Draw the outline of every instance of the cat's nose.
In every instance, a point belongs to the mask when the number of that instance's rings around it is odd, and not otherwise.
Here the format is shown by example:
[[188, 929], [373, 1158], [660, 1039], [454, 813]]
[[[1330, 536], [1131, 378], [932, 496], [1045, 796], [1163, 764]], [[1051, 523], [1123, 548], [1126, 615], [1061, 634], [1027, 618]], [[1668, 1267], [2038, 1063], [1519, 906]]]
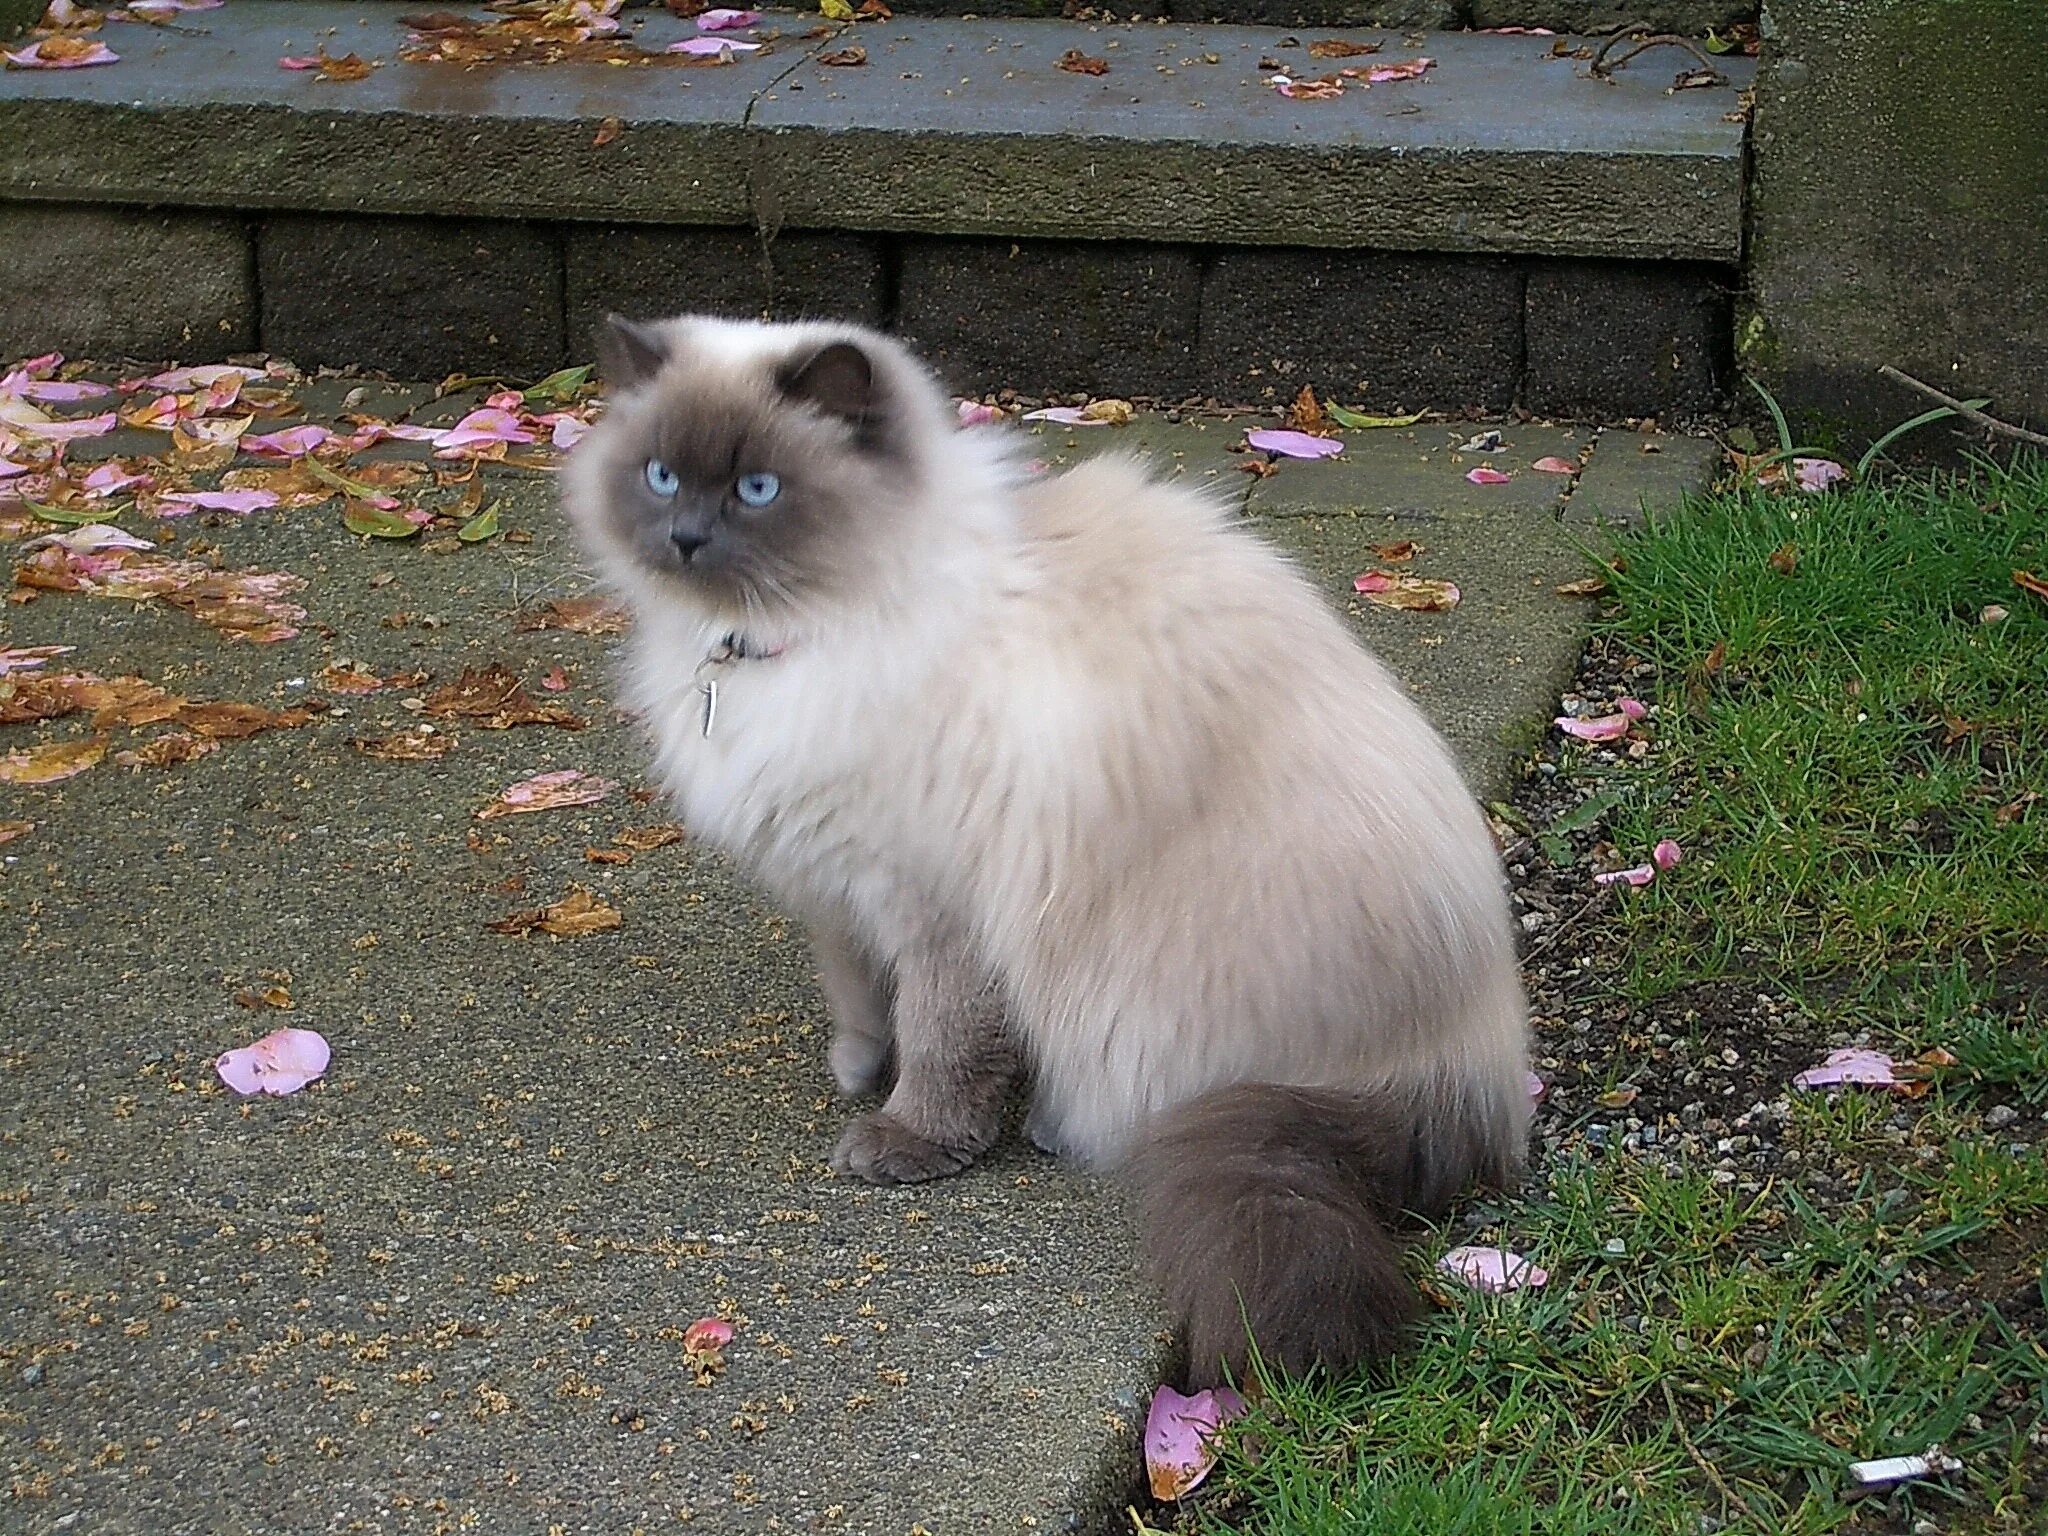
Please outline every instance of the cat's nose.
[[690, 527], [679, 524], [672, 528], [670, 535], [671, 542], [683, 559], [687, 562], [709, 541], [708, 535]]

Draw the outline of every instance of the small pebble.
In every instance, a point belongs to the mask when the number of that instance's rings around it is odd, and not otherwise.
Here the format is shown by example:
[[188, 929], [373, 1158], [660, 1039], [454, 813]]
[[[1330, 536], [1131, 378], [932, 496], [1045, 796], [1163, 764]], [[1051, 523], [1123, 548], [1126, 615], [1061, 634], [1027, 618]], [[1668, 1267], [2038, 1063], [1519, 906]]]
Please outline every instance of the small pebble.
[[44, 1367], [39, 1363], [32, 1363], [24, 1368], [20, 1373], [23, 1384], [29, 1386], [34, 1386], [40, 1383], [44, 1374]]
[[2016, 1123], [2019, 1118], [2018, 1110], [2009, 1105], [1998, 1105], [1986, 1112], [1983, 1118], [1983, 1125], [1988, 1129], [1999, 1129]]

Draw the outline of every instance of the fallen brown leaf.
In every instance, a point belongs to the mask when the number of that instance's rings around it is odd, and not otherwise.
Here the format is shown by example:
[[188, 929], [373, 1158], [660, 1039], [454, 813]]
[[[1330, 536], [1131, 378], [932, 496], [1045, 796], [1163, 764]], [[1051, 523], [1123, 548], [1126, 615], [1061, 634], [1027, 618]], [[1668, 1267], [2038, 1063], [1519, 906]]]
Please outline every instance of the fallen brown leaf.
[[622, 120], [615, 116], [606, 116], [601, 122], [592, 141], [592, 147], [603, 148], [618, 139], [623, 130]]
[[1789, 577], [1796, 572], [1800, 554], [1799, 545], [1788, 542], [1779, 546], [1768, 558], [1769, 567], [1778, 574]]
[[425, 712], [431, 715], [472, 719], [486, 729], [504, 729], [527, 724], [548, 724], [581, 731], [588, 722], [562, 706], [542, 703], [531, 698], [515, 675], [500, 664], [465, 670], [458, 679], [426, 697]]
[[116, 763], [129, 768], [174, 766], [189, 762], [218, 750], [219, 741], [183, 732], [174, 731], [155, 737], [140, 748], [116, 753]]
[[821, 65], [835, 67], [859, 67], [867, 65], [868, 59], [866, 49], [858, 44], [841, 49], [819, 54], [816, 61]]
[[458, 742], [453, 734], [423, 729], [382, 738], [352, 739], [351, 746], [362, 755], [382, 760], [401, 761], [422, 761], [438, 759], [447, 755]]
[[625, 848], [637, 851], [649, 851], [681, 841], [685, 836], [683, 829], [675, 824], [656, 824], [644, 827], [626, 827], [614, 833], [614, 842]]
[[583, 856], [586, 862], [601, 865], [626, 865], [632, 861], [633, 853], [623, 848], [608, 848], [586, 847]]
[[1378, 43], [1360, 43], [1337, 39], [1326, 39], [1309, 42], [1307, 50], [1309, 57], [1320, 59], [1364, 56], [1379, 52], [1382, 45]]
[[592, 635], [625, 633], [630, 621], [626, 610], [599, 594], [579, 597], [552, 601], [542, 607], [522, 613], [515, 622], [515, 627], [522, 631], [557, 629]]
[[619, 929], [623, 924], [622, 914], [581, 885], [572, 885], [569, 895], [548, 907], [514, 913], [486, 925], [491, 931], [511, 935], [521, 935], [537, 929], [556, 937], [577, 937]]
[[1085, 55], [1079, 48], [1069, 50], [1058, 59], [1056, 67], [1065, 72], [1097, 76], [1106, 74], [1110, 68], [1107, 60]]
[[1553, 589], [1560, 595], [1573, 596], [1594, 596], [1606, 593], [1609, 589], [1608, 577], [1600, 576], [1591, 576], [1560, 584]]
[[230, 470], [222, 479], [222, 488], [228, 490], [263, 490], [278, 495], [280, 509], [300, 509], [322, 505], [336, 494], [336, 488], [320, 481], [304, 469], [302, 462], [295, 462], [282, 466], [247, 467]]
[[1378, 559], [1391, 563], [1401, 563], [1411, 561], [1418, 555], [1423, 552], [1423, 548], [1413, 540], [1403, 540], [1398, 542], [1375, 546], [1373, 552]]
[[1448, 581], [1425, 578], [1402, 572], [1371, 571], [1354, 579], [1354, 589], [1375, 605], [1399, 610], [1425, 612], [1443, 612], [1456, 608], [1461, 595], [1456, 585]]
[[373, 65], [353, 52], [335, 58], [322, 53], [316, 77], [321, 80], [345, 83], [358, 82], [368, 77], [372, 71]]
[[1331, 425], [1311, 386], [1304, 385], [1290, 408], [1285, 424], [1288, 429], [1316, 435], [1326, 435]]
[[34, 829], [35, 822], [27, 820], [0, 820], [0, 844], [8, 843], [25, 835]]
[[275, 710], [255, 704], [229, 701], [214, 701], [186, 705], [176, 713], [178, 722], [200, 736], [217, 740], [239, 740], [273, 729], [300, 727], [314, 719], [314, 712], [301, 706]]
[[2012, 574], [2013, 582], [2023, 590], [2039, 598], [2048, 600], [2048, 581], [2044, 581], [2031, 571], [2015, 569]]
[[0, 756], [0, 782], [28, 785], [38, 785], [58, 782], [84, 772], [97, 764], [106, 754], [107, 744], [104, 738], [86, 737], [12, 751]]
[[236, 1005], [251, 1009], [269, 1008], [285, 1011], [293, 1010], [295, 1002], [287, 986], [274, 984], [262, 990], [242, 989], [234, 993], [232, 999]]

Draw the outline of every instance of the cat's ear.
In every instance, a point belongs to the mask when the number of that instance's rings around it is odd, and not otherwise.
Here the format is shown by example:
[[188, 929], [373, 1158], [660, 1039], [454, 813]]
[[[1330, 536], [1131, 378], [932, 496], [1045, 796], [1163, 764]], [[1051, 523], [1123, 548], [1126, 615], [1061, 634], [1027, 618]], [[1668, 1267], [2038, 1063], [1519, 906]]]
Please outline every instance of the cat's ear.
[[600, 330], [598, 345], [600, 374], [607, 382], [620, 389], [642, 385], [658, 373], [668, 360], [667, 339], [658, 328], [628, 319], [616, 314], [608, 314]]
[[777, 381], [785, 395], [856, 424], [867, 421], [873, 413], [876, 393], [874, 368], [867, 354], [854, 343], [842, 341], [832, 343], [811, 354], [793, 359], [780, 370]]

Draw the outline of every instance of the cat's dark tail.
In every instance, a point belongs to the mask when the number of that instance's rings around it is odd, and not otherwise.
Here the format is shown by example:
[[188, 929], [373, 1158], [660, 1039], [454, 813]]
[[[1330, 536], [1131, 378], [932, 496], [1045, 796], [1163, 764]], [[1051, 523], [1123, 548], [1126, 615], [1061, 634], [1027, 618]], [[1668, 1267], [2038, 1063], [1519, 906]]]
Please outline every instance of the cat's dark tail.
[[1469, 1182], [1505, 1183], [1521, 1150], [1515, 1112], [1488, 1114], [1459, 1095], [1438, 1096], [1430, 1114], [1406, 1096], [1243, 1084], [1210, 1092], [1153, 1118], [1128, 1164], [1141, 1204], [1143, 1249], [1151, 1271], [1184, 1333], [1191, 1387], [1247, 1378], [1248, 1332], [1268, 1367], [1296, 1376], [1320, 1365], [1339, 1372], [1396, 1350], [1404, 1324], [1419, 1310], [1420, 1294], [1404, 1272], [1392, 1227], [1404, 1211], [1435, 1215]]

